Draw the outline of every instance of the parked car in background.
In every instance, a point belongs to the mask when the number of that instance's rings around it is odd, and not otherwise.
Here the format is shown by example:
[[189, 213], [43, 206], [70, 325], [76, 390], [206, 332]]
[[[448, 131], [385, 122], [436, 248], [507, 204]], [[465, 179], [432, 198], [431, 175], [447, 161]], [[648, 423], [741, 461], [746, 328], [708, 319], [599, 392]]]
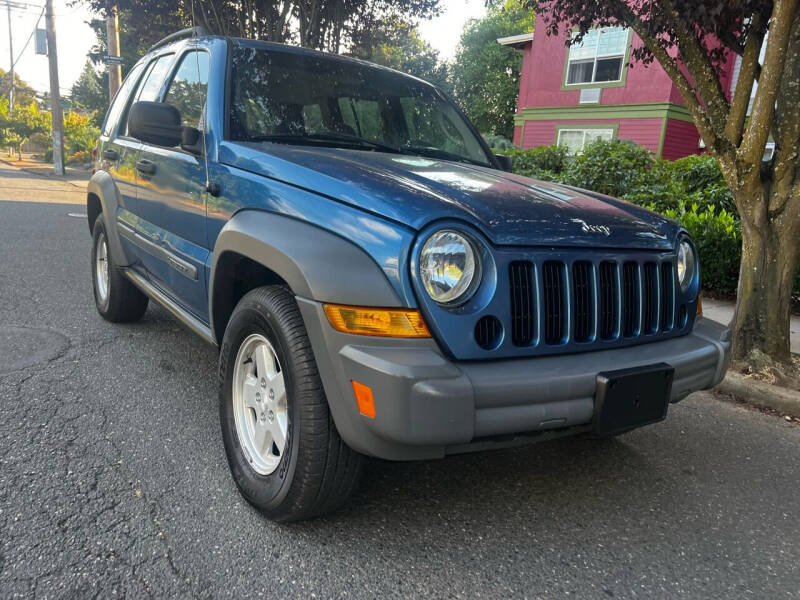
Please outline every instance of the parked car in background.
[[152, 299], [219, 350], [219, 405], [223, 439], [232, 476], [245, 498], [272, 519], [286, 521], [317, 516], [339, 507], [356, 487], [364, 455], [393, 460], [429, 459], [529, 440], [584, 433], [609, 436], [664, 419], [670, 404], [723, 378], [730, 351], [730, 330], [701, 317], [698, 266], [692, 239], [674, 223], [639, 207], [587, 191], [532, 180], [506, 172], [459, 109], [436, 88], [415, 78], [364, 62], [278, 44], [203, 35], [194, 30], [170, 36], [147, 53], [129, 73], [105, 120], [87, 198], [95, 302], [101, 315], [111, 322], [138, 320]]

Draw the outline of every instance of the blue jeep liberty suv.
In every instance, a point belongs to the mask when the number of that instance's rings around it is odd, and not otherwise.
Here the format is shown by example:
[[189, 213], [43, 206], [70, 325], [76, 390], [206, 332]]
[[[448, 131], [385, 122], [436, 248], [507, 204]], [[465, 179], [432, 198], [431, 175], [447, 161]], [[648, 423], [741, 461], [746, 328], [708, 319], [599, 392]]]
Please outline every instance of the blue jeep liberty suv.
[[232, 476], [244, 497], [273, 520], [290, 521], [321, 515], [343, 504], [358, 482], [364, 455], [393, 460], [433, 459], [450, 454], [581, 433], [607, 437], [665, 418], [669, 404], [721, 381], [730, 354], [730, 330], [702, 317], [699, 296], [699, 271], [694, 242], [678, 225], [649, 211], [600, 194], [513, 175], [505, 158], [494, 156], [470, 122], [437, 88], [413, 77], [361, 61], [278, 44], [210, 36], [196, 29], [173, 34], [155, 46], [132, 68], [111, 105], [103, 127], [87, 197], [95, 301], [101, 316], [112, 322], [136, 321], [153, 299], [203, 339], [219, 347], [219, 409], [224, 444]]

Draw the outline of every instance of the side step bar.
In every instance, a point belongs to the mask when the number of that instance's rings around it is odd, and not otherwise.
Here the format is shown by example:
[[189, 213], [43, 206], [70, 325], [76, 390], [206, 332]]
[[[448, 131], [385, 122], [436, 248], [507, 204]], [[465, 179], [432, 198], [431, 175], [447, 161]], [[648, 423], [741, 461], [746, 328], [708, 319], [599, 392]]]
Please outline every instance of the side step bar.
[[129, 268], [121, 268], [122, 273], [138, 288], [149, 297], [157, 302], [190, 330], [212, 345], [217, 346], [216, 342], [209, 327], [179, 306], [158, 288], [146, 279], [131, 269]]

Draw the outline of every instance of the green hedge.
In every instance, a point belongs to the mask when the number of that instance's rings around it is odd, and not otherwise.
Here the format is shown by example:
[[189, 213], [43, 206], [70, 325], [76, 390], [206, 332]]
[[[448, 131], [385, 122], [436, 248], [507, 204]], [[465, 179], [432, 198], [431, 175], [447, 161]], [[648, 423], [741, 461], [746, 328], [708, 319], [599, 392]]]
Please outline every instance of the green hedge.
[[[735, 295], [737, 288], [741, 250], [741, 230], [733, 198], [715, 159], [708, 155], [689, 156], [675, 161], [656, 159], [647, 149], [625, 140], [597, 140], [586, 145], [581, 154], [571, 157], [566, 147], [551, 145], [528, 150], [515, 148], [502, 151], [510, 157], [515, 172], [533, 178], [559, 182], [607, 194], [652, 209], [678, 221], [691, 233], [697, 245], [701, 266], [701, 279], [704, 290], [720, 295]], [[794, 296], [800, 296], [800, 271], [794, 285]]]
[[718, 212], [711, 206], [701, 209], [696, 203], [688, 207], [682, 203], [677, 209], [667, 210], [665, 214], [678, 222], [689, 231], [696, 244], [701, 264], [701, 279], [703, 288], [721, 295], [735, 295], [737, 290], [739, 267], [741, 256], [741, 234], [740, 223], [733, 214], [723, 209]]

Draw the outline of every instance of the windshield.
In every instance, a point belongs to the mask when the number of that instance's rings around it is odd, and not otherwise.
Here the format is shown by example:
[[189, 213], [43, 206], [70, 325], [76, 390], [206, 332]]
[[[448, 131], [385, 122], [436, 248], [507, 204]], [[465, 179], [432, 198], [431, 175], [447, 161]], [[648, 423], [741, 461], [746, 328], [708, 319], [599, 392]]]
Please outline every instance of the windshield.
[[459, 112], [432, 87], [406, 76], [383, 69], [323, 55], [295, 53], [243, 46], [234, 48], [232, 67], [229, 138], [236, 141], [260, 141], [345, 147], [362, 150], [414, 154], [491, 166], [490, 160], [479, 140]]

